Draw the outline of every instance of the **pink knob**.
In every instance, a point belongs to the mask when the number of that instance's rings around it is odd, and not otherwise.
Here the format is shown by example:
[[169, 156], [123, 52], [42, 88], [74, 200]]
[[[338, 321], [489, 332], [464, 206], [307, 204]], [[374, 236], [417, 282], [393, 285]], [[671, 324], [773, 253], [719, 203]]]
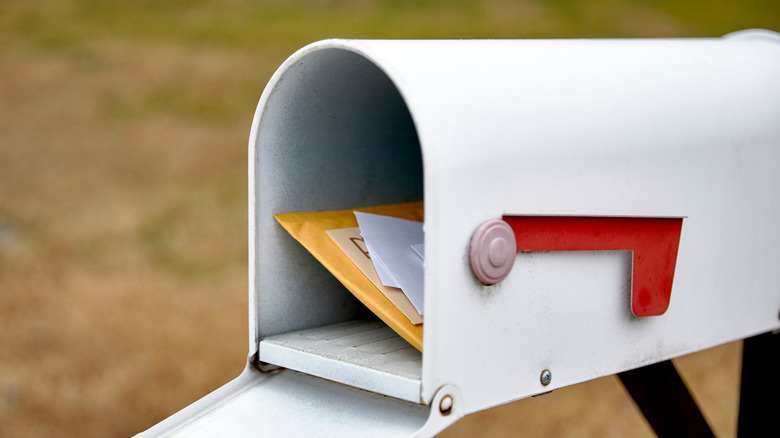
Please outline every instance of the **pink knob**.
[[472, 269], [477, 278], [485, 284], [494, 284], [504, 279], [511, 272], [516, 256], [517, 250], [516, 239], [512, 228], [503, 220], [495, 219], [483, 223], [477, 230], [471, 240], [470, 257]]

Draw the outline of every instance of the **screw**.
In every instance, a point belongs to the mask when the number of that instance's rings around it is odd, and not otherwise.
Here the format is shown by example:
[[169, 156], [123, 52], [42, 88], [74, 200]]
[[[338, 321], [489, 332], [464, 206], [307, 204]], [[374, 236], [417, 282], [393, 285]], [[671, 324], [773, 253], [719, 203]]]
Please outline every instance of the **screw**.
[[542, 385], [546, 386], [550, 384], [551, 382], [552, 376], [551, 372], [547, 369], [546, 369], [542, 371], [540, 378]]
[[453, 406], [453, 400], [451, 396], [447, 395], [442, 398], [442, 399], [440, 403], [440, 412], [443, 416], [447, 416], [451, 414]]

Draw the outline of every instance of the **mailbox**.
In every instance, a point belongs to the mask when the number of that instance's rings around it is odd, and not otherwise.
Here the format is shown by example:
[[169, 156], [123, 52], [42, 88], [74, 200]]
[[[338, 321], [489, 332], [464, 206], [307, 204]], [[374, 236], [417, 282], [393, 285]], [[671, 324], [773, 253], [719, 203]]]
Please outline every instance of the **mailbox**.
[[[249, 363], [245, 372], [234, 381], [150, 430], [148, 434], [229, 432], [344, 435], [434, 435], [466, 414], [780, 328], [780, 171], [780, 36], [768, 31], [745, 31], [714, 39], [407, 41], [325, 40], [300, 49], [278, 69], [260, 99], [249, 139], [250, 234]], [[425, 312], [421, 352], [377, 319], [272, 218], [277, 213], [325, 211], [424, 200], [425, 265], [424, 270]]]

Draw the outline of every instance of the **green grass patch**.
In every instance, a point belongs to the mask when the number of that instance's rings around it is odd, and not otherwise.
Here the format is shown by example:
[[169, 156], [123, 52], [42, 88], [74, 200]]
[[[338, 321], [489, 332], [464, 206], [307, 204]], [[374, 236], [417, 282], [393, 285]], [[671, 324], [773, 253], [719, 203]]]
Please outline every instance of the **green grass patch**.
[[52, 3], [32, 0], [1, 5], [3, 39], [25, 40], [44, 50], [60, 50], [104, 38], [129, 37], [148, 42], [163, 41], [184, 44], [254, 47], [300, 45], [319, 39], [331, 37], [367, 38], [507, 38], [530, 37], [717, 36], [742, 28], [761, 27], [778, 30], [780, 26], [780, 3], [774, 0], [728, 1], [723, 0], [680, 2], [667, 0], [658, 2], [601, 0], [585, 1], [558, 0], [517, 2], [503, 1], [330, 1], [261, 2], [245, 1], [224, 2], [211, 0], [185, 1], [176, 0], [119, 2], [104, 0], [84, 0]]

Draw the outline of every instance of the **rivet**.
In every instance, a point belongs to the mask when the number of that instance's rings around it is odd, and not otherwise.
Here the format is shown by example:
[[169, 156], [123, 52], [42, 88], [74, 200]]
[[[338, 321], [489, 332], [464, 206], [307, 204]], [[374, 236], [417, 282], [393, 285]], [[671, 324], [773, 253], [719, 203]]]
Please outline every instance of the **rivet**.
[[443, 416], [447, 416], [451, 414], [453, 406], [453, 400], [451, 396], [449, 395], [445, 395], [441, 400], [439, 408], [440, 408], [440, 412]]
[[550, 384], [551, 382], [552, 376], [551, 372], [547, 369], [546, 369], [542, 371], [540, 378], [542, 385], [546, 386]]

